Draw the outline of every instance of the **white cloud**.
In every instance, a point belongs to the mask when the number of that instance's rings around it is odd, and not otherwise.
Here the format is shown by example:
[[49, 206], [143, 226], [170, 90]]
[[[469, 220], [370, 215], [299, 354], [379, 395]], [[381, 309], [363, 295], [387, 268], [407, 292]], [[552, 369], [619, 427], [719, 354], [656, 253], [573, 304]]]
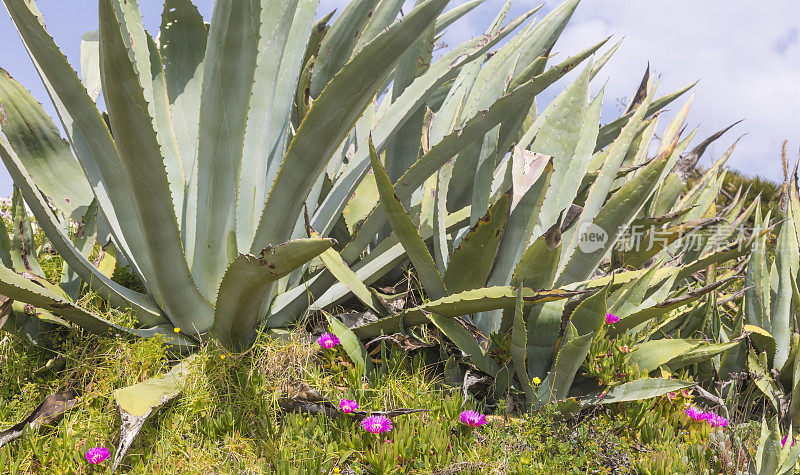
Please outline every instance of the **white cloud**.
[[[596, 88], [610, 77], [605, 99], [604, 119], [613, 118], [617, 112], [615, 98], [630, 97], [639, 83], [648, 60], [654, 75], [660, 76], [659, 91], [665, 93], [696, 81], [694, 106], [688, 121], [690, 127], [699, 126], [698, 140], [742, 118], [746, 121], [733, 129], [707, 152], [704, 163], [721, 154], [738, 135], [747, 132], [730, 161], [729, 166], [750, 173], [780, 179], [779, 150], [784, 139], [790, 139], [790, 148], [796, 150], [800, 143], [800, 4], [793, 0], [774, 0], [755, 7], [751, 2], [715, 0], [696, 1], [684, 0], [584, 0], [555, 49], [563, 55], [572, 54], [609, 35], [625, 39], [619, 51], [596, 79]], [[504, 2], [500, 0], [488, 0], [466, 18], [460, 28], [447, 37], [451, 44], [483, 31]], [[510, 14], [515, 15], [535, 6], [535, 1], [518, 0]], [[559, 3], [551, 1], [536, 15], [542, 17]], [[670, 107], [675, 111], [679, 104]]]

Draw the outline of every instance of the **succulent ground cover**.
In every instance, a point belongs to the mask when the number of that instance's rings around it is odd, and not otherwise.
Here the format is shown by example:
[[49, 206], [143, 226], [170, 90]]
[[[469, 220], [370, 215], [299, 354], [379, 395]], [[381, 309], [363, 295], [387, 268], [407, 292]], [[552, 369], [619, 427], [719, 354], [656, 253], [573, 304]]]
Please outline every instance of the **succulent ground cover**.
[[[753, 435], [758, 427], [743, 426], [723, 431], [690, 419], [684, 412], [687, 397], [698, 398], [691, 392], [602, 408], [569, 419], [552, 407], [533, 414], [509, 413], [504, 401], [491, 408], [472, 396], [464, 400], [462, 388], [446, 384], [418, 355], [391, 349], [375, 378], [354, 383], [352, 364], [340, 346], [333, 350], [323, 350], [308, 333], [297, 331], [279, 339], [260, 338], [248, 354], [234, 354], [205, 346], [194, 360], [182, 395], [162, 409], [158, 418], [147, 422], [119, 469], [123, 473], [477, 473], [676, 473], [724, 473], [731, 460], [742, 462], [755, 455]], [[118, 417], [111, 393], [119, 387], [143, 381], [171, 368], [167, 347], [153, 340], [134, 341], [73, 334], [57, 356], [7, 336], [0, 343], [4, 367], [0, 393], [1, 421], [16, 421], [31, 411], [42, 398], [65, 387], [79, 385], [85, 389], [76, 405], [59, 420], [0, 449], [2, 473], [109, 473], [111, 458], [96, 466], [89, 466], [84, 455], [93, 447], [108, 447], [113, 454], [119, 436]], [[404, 408], [425, 410], [392, 418], [392, 430], [379, 435], [364, 431], [356, 417], [290, 410], [292, 401], [315, 401], [317, 394], [337, 406], [341, 399], [351, 399], [365, 412]], [[473, 428], [463, 423], [458, 416], [467, 409], [486, 416], [486, 423]]]

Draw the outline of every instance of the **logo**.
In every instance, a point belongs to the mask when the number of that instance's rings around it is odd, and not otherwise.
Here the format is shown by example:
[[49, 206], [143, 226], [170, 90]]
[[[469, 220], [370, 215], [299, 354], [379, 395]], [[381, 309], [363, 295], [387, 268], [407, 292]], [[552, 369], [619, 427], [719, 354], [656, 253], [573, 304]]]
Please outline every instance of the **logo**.
[[605, 230], [593, 223], [584, 223], [579, 229], [580, 240], [578, 246], [582, 253], [589, 254], [598, 251], [604, 247], [608, 240], [608, 235]]

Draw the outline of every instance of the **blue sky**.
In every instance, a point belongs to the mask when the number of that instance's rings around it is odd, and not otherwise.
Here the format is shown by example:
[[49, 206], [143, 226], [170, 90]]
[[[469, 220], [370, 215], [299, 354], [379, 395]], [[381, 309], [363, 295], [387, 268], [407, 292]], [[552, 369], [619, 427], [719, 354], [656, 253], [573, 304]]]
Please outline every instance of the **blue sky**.
[[[735, 169], [776, 179], [780, 178], [779, 149], [784, 139], [789, 139], [793, 158], [800, 145], [800, 3], [795, 0], [771, 0], [758, 6], [739, 0], [657, 0], [641, 1], [619, 0], [584, 0], [554, 51], [565, 56], [610, 35], [624, 39], [622, 47], [594, 82], [595, 91], [608, 80], [603, 116], [606, 121], [617, 116], [622, 99], [630, 98], [649, 60], [653, 74], [660, 76], [660, 92], [666, 92], [698, 80], [689, 125], [701, 127], [698, 140], [739, 119], [746, 119], [707, 152], [704, 163], [723, 152], [738, 135], [746, 133], [728, 164]], [[97, 28], [97, 2], [93, 0], [37, 0], [49, 30], [74, 65], [78, 66], [80, 38], [83, 33]], [[21, 82], [52, 112], [45, 92], [5, 10], [0, 15], [0, 65]], [[505, 0], [488, 0], [451, 28], [444, 41], [453, 45], [483, 31]], [[140, 0], [146, 26], [151, 32], [158, 29], [163, 2], [156, 0]], [[347, 0], [321, 0], [320, 15], [342, 7]], [[531, 0], [516, 0], [510, 15], [517, 15], [539, 3]], [[214, 0], [194, 0], [207, 21], [211, 16]], [[0, 166], [0, 195], [9, 195], [11, 180]], [[550, 0], [537, 15], [541, 17], [560, 2]], [[564, 84], [556, 84], [542, 99], [552, 97]], [[464, 0], [451, 0], [452, 7]]]

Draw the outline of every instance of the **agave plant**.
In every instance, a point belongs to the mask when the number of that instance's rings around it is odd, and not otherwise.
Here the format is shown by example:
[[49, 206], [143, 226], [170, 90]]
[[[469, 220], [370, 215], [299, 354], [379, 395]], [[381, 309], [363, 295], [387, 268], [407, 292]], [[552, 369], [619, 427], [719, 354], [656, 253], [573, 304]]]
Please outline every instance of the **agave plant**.
[[[160, 34], [155, 39], [144, 29], [136, 2], [100, 1], [100, 31], [83, 36], [80, 79], [44, 28], [44, 21], [33, 2], [11, 0], [4, 2], [53, 100], [67, 140], [28, 92], [7, 74], [0, 76], [3, 110], [2, 158], [26, 202], [72, 274], [102, 296], [113, 306], [129, 309], [138, 320], [138, 328], [122, 328], [78, 306], [66, 294], [34, 284], [17, 273], [39, 274], [29, 261], [5, 271], [1, 292], [15, 300], [32, 304], [91, 331], [150, 336], [179, 328], [176, 344], [191, 345], [195, 336], [211, 334], [232, 348], [251, 345], [259, 323], [271, 328], [289, 325], [305, 311], [311, 294], [314, 309], [323, 307], [355, 293], [382, 315], [387, 313], [352, 275], [369, 284], [402, 261], [406, 251], [385, 238], [362, 258], [362, 253], [382, 231], [384, 216], [376, 210], [335, 257], [331, 235], [348, 236], [342, 220], [369, 168], [369, 137], [384, 156], [399, 194], [408, 205], [416, 191], [455, 155], [466, 156], [487, 133], [498, 157], [520, 135], [536, 95], [597, 51], [601, 43], [545, 71], [546, 56], [578, 3], [569, 1], [538, 23], [528, 25], [492, 56], [491, 48], [520, 28], [533, 11], [504, 25], [505, 8], [486, 34], [459, 45], [432, 62], [431, 39], [477, 3], [473, 2], [443, 14], [447, 0], [426, 0], [397, 20], [401, 1], [353, 1], [329, 28], [329, 15], [315, 23], [316, 2], [217, 2], [209, 26], [189, 1], [166, 1]], [[93, 240], [68, 234], [69, 222], [95, 223], [103, 242], [108, 236], [121, 261], [128, 263], [144, 285], [144, 293], [120, 285], [87, 259]], [[459, 203], [439, 212], [438, 237], [460, 228], [471, 213]], [[448, 110], [431, 126], [434, 137], [422, 131], [428, 111]], [[307, 266], [311, 260], [327, 252], [327, 270]], [[317, 234], [305, 238], [303, 211]], [[491, 68], [508, 71], [508, 82], [488, 73]], [[500, 308], [506, 301], [488, 296], [489, 307]], [[101, 91], [107, 115], [95, 105]], [[375, 107], [387, 83], [392, 91]], [[342, 279], [345, 291], [331, 284]], [[619, 123], [605, 131], [613, 136]], [[604, 60], [589, 68], [594, 74]]]
[[[160, 33], [155, 39], [143, 28], [136, 1], [100, 0], [100, 31], [83, 36], [80, 79], [46, 31], [33, 2], [3, 0], [58, 111], [67, 141], [28, 92], [6, 74], [0, 75], [3, 138], [0, 153], [19, 190], [14, 235], [0, 251], [0, 294], [31, 306], [6, 305], [6, 328], [34, 334], [42, 325], [71, 323], [97, 333], [117, 332], [143, 337], [166, 333], [173, 344], [192, 347], [199, 336], [211, 335], [230, 348], [247, 348], [260, 328], [285, 328], [310, 310], [322, 310], [356, 297], [378, 319], [351, 329], [333, 317], [329, 320], [355, 360], [369, 363], [360, 341], [430, 323], [468, 356], [461, 363], [495, 377], [496, 393], [518, 390], [531, 406], [566, 398], [593, 341], [607, 332], [636, 334], [640, 344], [658, 344], [661, 360], [639, 361], [645, 370], [712, 358], [735, 346], [734, 335], [711, 348], [674, 326], [700, 300], [708, 300], [734, 277], [738, 268], [698, 283], [695, 272], [747, 254], [733, 233], [722, 248], [707, 243], [689, 253], [680, 244], [720, 219], [745, 221], [754, 210], [737, 205], [717, 213], [714, 200], [723, 180], [720, 162], [686, 193], [680, 163], [695, 163], [715, 135], [682, 157], [694, 134], [680, 138], [689, 104], [669, 124], [654, 159], [648, 157], [659, 111], [689, 88], [658, 97], [647, 74], [625, 114], [600, 127], [603, 92], [592, 98], [589, 85], [617, 47], [594, 59], [605, 40], [548, 68], [552, 48], [579, 2], [571, 0], [523, 27], [535, 10], [505, 24], [509, 1], [485, 33], [434, 57], [432, 46], [440, 32], [480, 2], [470, 2], [445, 13], [446, 0], [424, 0], [398, 20], [401, 1], [354, 0], [330, 26], [330, 15], [315, 21], [317, 2], [218, 1], [208, 26], [189, 0], [167, 0]], [[398, 311], [371, 285], [409, 259], [429, 301]], [[61, 287], [43, 280], [21, 203], [23, 198], [65, 264]], [[117, 308], [129, 309], [139, 324], [132, 328], [116, 325], [76, 304], [82, 283]], [[582, 63], [586, 63], [563, 92], [539, 113], [536, 96]], [[655, 381], [645, 386], [620, 386], [616, 399], [673, 391], [685, 384]], [[138, 292], [111, 280], [115, 257], [131, 266], [146, 291]], [[664, 239], [642, 250], [618, 249], [636, 226], [647, 229], [640, 241], [657, 232]], [[623, 318], [613, 329], [600, 331], [609, 310]], [[101, 260], [88, 261], [96, 242], [105, 244]], [[107, 115], [96, 106], [101, 90]], [[604, 239], [592, 242], [594, 228]]]
[[800, 420], [800, 379], [797, 372], [799, 340], [796, 325], [796, 314], [800, 296], [797, 285], [800, 256], [798, 217], [800, 210], [800, 197], [797, 180], [797, 164], [790, 172], [784, 151], [783, 159], [785, 177], [777, 210], [780, 214], [778, 222], [770, 227], [772, 209], [762, 216], [760, 202], [755, 215], [755, 228], [774, 229], [774, 233], [763, 233], [754, 243], [746, 267], [743, 297], [737, 302], [741, 313], [741, 330], [747, 334], [751, 347], [738, 366], [739, 370], [748, 369], [755, 385], [781, 420], [788, 417], [795, 426]]
[[[42, 229], [75, 275], [114, 306], [131, 309], [142, 328], [121, 328], [77, 306], [67, 297], [43, 290], [10, 271], [3, 277], [3, 293], [16, 300], [29, 302], [94, 332], [123, 332], [145, 337], [179, 327], [178, 344], [191, 344], [192, 337], [211, 333], [230, 347], [245, 347], [252, 343], [259, 321], [273, 328], [291, 323], [301, 312], [275, 305], [276, 297], [295, 290], [305, 295], [304, 272], [288, 275], [333, 246], [331, 235], [368, 164], [367, 130], [381, 149], [394, 150], [422, 119], [421, 115], [465, 65], [484, 60], [492, 47], [517, 29], [531, 13], [456, 47], [429, 66], [431, 38], [476, 3], [441, 14], [448, 1], [424, 1], [398, 20], [400, 1], [354, 1], [329, 28], [326, 17], [315, 23], [317, 2], [217, 1], [210, 26], [206, 24], [190, 1], [167, 1], [157, 41], [144, 29], [136, 2], [103, 1], [99, 4], [100, 30], [84, 36], [80, 79], [46, 31], [33, 1], [4, 2], [51, 96], [67, 136], [64, 142], [50, 118], [22, 86], [2, 73], [3, 133], [2, 158]], [[533, 80], [542, 71], [522, 71], [517, 86], [488, 105], [493, 107], [465, 118], [465, 125], [449, 133], [448, 149], [425, 158], [409, 185], [425, 178], [464, 147], [472, 135], [495, 127], [543, 88], [571, 70], [588, 51], [554, 74]], [[93, 243], [81, 245], [66, 232], [70, 221], [97, 222], [100, 236], [109, 236], [121, 260], [130, 265], [147, 290], [143, 294], [117, 284], [87, 259]], [[537, 28], [539, 45], [529, 51], [520, 66], [532, 63], [553, 43], [575, 5], [567, 5], [552, 23]], [[378, 116], [373, 105], [388, 81], [394, 85], [391, 99]], [[310, 221], [323, 237], [303, 238], [302, 216], [304, 209], [313, 214]], [[107, 114], [101, 113], [95, 103], [102, 91]], [[411, 152], [399, 173], [420, 157]], [[344, 156], [346, 167], [338, 174], [334, 165]], [[35, 276], [37, 269], [25, 265], [24, 271]]]
[[[586, 403], [622, 401], [668, 393], [694, 384], [661, 377], [618, 384], [601, 395], [585, 389], [580, 372], [592, 345], [606, 337], [626, 338], [635, 346], [631, 357], [642, 371], [666, 373], [700, 363], [722, 370], [742, 367], [744, 319], [724, 309], [738, 294], [721, 294], [741, 273], [743, 259], [765, 234], [710, 239], [708, 229], [721, 221], [741, 223], [761, 214], [739, 194], [731, 206], [718, 210], [715, 201], [724, 178], [723, 159], [686, 190], [686, 177], [717, 133], [685, 154], [695, 133], [682, 137], [689, 103], [669, 123], [653, 156], [651, 144], [660, 111], [692, 86], [658, 97], [647, 73], [624, 115], [601, 126], [603, 90], [591, 97], [591, 82], [618, 47], [599, 53], [605, 40], [548, 67], [555, 44], [579, 2], [568, 0], [539, 21], [529, 20], [536, 9], [506, 23], [507, 3], [484, 34], [436, 55], [432, 46], [445, 29], [481, 1], [474, 0], [445, 12], [448, 0], [422, 0], [398, 19], [403, 0], [353, 0], [331, 24], [331, 14], [316, 20], [317, 0], [218, 0], [208, 25], [189, 0], [166, 0], [160, 33], [154, 37], [144, 29], [136, 1], [99, 0], [100, 29], [84, 36], [79, 77], [44, 28], [43, 19], [32, 0], [3, 0], [56, 108], [66, 139], [30, 93], [5, 73], [0, 74], [0, 154], [16, 185], [12, 239], [0, 232], [0, 294], [5, 296], [3, 327], [32, 337], [52, 325], [77, 325], [89, 331], [147, 337], [164, 333], [172, 344], [189, 348], [208, 335], [232, 350], [249, 347], [260, 329], [286, 328], [308, 313], [351, 301], [375, 315], [368, 323], [349, 327], [330, 314], [328, 322], [357, 366], [367, 373], [372, 363], [362, 341], [424, 328], [444, 335], [459, 351], [442, 355], [448, 373], [467, 380], [473, 371], [491, 375], [495, 394], [517, 394], [531, 408], [579, 394]], [[141, 420], [178, 390], [182, 364], [149, 388], [120, 390], [116, 396], [127, 422]], [[399, 308], [372, 286], [410, 260], [426, 298], [421, 305]], [[60, 286], [45, 281], [22, 200], [65, 263]], [[122, 327], [75, 303], [88, 288], [113, 307], [130, 312], [137, 324]], [[575, 69], [575, 79], [545, 108], [536, 103], [539, 94]], [[129, 266], [142, 285], [138, 291], [111, 278], [118, 261]], [[709, 343], [698, 336], [709, 326], [720, 336]], [[614, 326], [603, 325], [607, 312], [621, 317]], [[700, 245], [688, 250], [683, 244], [699, 236]]]
[[[800, 421], [798, 361], [799, 336], [796, 327], [796, 313], [799, 300], [797, 288], [799, 257], [797, 214], [800, 210], [796, 165], [790, 170], [784, 152], [784, 179], [779, 200], [773, 208], [762, 213], [762, 200], [757, 196], [749, 202], [741, 189], [730, 199], [728, 207], [720, 213], [731, 226], [719, 251], [729, 261], [725, 270], [715, 265], [707, 268], [705, 283], [722, 281], [734, 276], [745, 278], [738, 290], [725, 294], [709, 294], [689, 306], [669, 312], [656, 329], [643, 335], [651, 338], [639, 346], [632, 356], [639, 366], [650, 371], [685, 369], [708, 390], [710, 399], [746, 416], [754, 415], [754, 398], [762, 399], [764, 408], [757, 451], [751, 465], [752, 473], [795, 473], [800, 450], [786, 440], [793, 440], [793, 428]], [[731, 153], [727, 153], [705, 173], [687, 195], [716, 194], [722, 185], [721, 166]], [[743, 397], [736, 389], [744, 387], [754, 391], [755, 398]], [[743, 242], [733, 238], [741, 227], [747, 230]], [[773, 210], [779, 214], [778, 219], [772, 219]], [[704, 201], [713, 204], [712, 197]]]
[[[358, 231], [378, 232], [385, 214], [397, 239], [407, 252], [429, 297], [438, 299], [402, 313], [351, 330], [362, 339], [431, 322], [468, 355], [473, 366], [495, 377], [497, 392], [515, 388], [525, 393], [528, 404], [536, 405], [561, 399], [567, 395], [594, 339], [601, 335], [636, 334], [635, 343], [645, 344], [633, 359], [657, 348], [657, 357], [638, 363], [647, 372], [666, 366], [676, 369], [715, 358], [740, 344], [730, 322], [725, 341], [704, 342], [682, 319], [700, 300], [704, 307], [739, 276], [742, 266], [732, 266], [719, 276], [709, 272], [705, 283], [696, 279], [698, 271], [736, 261], [748, 253], [753, 240], [734, 231], [753, 214], [755, 204], [743, 208], [747, 196], [738, 195], [730, 207], [717, 211], [716, 200], [725, 175], [722, 167], [733, 148], [720, 159], [693, 188], [685, 191], [681, 169], [693, 167], [708, 146], [728, 129], [719, 132], [684, 154], [695, 133], [680, 137], [690, 104], [680, 110], [668, 127], [654, 158], [647, 158], [656, 123], [649, 115], [685, 90], [657, 99], [647, 74], [624, 118], [599, 128], [602, 93], [590, 100], [588, 87], [597, 65], [589, 64], [573, 83], [542, 112], [520, 128], [511, 153], [498, 154], [497, 144], [503, 137], [488, 134], [431, 178], [419, 199], [419, 228], [433, 230], [432, 255], [414, 227], [416, 210], [403, 208], [402, 177], [394, 186], [377, 153], [372, 154], [375, 184], [382, 206], [364, 219]], [[455, 85], [439, 109], [428, 121], [431, 134], [451, 121], [469, 103]], [[470, 227], [448, 235], [440, 217], [470, 203]], [[550, 302], [528, 304], [528, 289], [550, 289], [564, 297]], [[464, 69], [456, 80], [472, 93], [481, 72]], [[622, 318], [613, 328], [600, 332], [604, 317], [609, 310]], [[491, 292], [506, 299], [503, 309], [495, 308], [485, 297]], [[464, 299], [472, 301], [469, 322], [452, 319], [464, 314]], [[731, 225], [712, 235], [704, 230], [722, 222]], [[591, 291], [604, 289], [587, 298], [563, 291]], [[470, 182], [461, 166], [478, 171]], [[592, 242], [592, 229], [603, 239]], [[539, 387], [531, 386], [533, 380], [545, 380]], [[643, 245], [622, 245], [627, 239]], [[700, 241], [690, 248], [683, 246], [689, 241]], [[722, 294], [721, 301], [736, 297]]]
[[774, 475], [795, 473], [797, 461], [800, 456], [800, 445], [794, 444], [794, 435], [790, 424], [787, 434], [782, 436], [777, 417], [768, 422], [765, 416], [761, 422], [761, 427], [758, 448], [751, 472], [768, 475]]
[[[447, 0], [423, 0], [399, 20], [400, 1], [353, 1], [330, 26], [330, 15], [315, 21], [317, 2], [218, 1], [208, 26], [189, 0], [166, 1], [160, 34], [154, 38], [144, 29], [136, 1], [101, 0], [99, 31], [83, 36], [80, 79], [44, 28], [42, 18], [32, 1], [3, 0], [58, 110], [67, 141], [28, 92], [6, 74], [0, 76], [3, 133], [0, 155], [48, 239], [66, 262], [63, 288], [44, 284], [28, 246], [25, 259], [4, 259], [0, 291], [13, 300], [34, 305], [42, 312], [12, 312], [17, 328], [32, 328], [32, 321], [47, 314], [98, 333], [115, 332], [144, 337], [166, 332], [174, 344], [192, 346], [196, 337], [209, 334], [231, 348], [247, 348], [260, 328], [284, 328], [308, 311], [327, 308], [355, 297], [380, 319], [349, 331], [361, 339], [431, 323], [459, 346], [477, 368], [531, 394], [524, 380], [551, 375], [538, 399], [551, 400], [564, 394], [578, 369], [620, 283], [630, 280], [631, 307], [664, 305], [635, 295], [657, 296], [679, 310], [717, 287], [709, 284], [685, 293], [664, 275], [686, 277], [707, 265], [732, 258], [723, 249], [680, 254], [679, 262], [664, 268], [658, 254], [669, 254], [690, 231], [707, 225], [717, 214], [708, 204], [715, 194], [701, 187], [681, 197], [681, 176], [672, 171], [692, 137], [679, 139], [688, 108], [682, 109], [669, 127], [655, 158], [647, 158], [657, 112], [684, 93], [688, 87], [658, 98], [647, 76], [624, 115], [600, 127], [602, 93], [590, 98], [590, 83], [617, 47], [594, 59], [605, 40], [548, 68], [552, 48], [579, 2], [571, 0], [523, 27], [535, 9], [505, 24], [509, 1], [485, 33], [434, 57], [431, 46], [440, 33], [479, 2], [470, 2], [444, 13]], [[413, 263], [429, 302], [398, 312], [371, 285], [408, 259]], [[669, 246], [637, 254], [612, 254], [628, 228], [639, 223], [671, 224]], [[144, 284], [140, 293], [111, 280], [108, 265], [95, 265], [87, 259], [96, 242], [108, 241]], [[120, 327], [74, 303], [81, 282], [118, 308], [129, 309], [139, 322], [135, 328]], [[539, 114], [536, 95], [585, 62], [576, 79]], [[490, 356], [492, 335], [513, 340], [514, 362]], [[622, 320], [630, 330], [666, 312], [644, 307]], [[584, 242], [592, 226], [607, 234], [602, 243]], [[605, 286], [613, 273], [615, 285], [586, 300], [586, 292]], [[95, 105], [101, 91], [107, 115]], [[79, 232], [69, 232], [71, 222], [80, 222]]]

